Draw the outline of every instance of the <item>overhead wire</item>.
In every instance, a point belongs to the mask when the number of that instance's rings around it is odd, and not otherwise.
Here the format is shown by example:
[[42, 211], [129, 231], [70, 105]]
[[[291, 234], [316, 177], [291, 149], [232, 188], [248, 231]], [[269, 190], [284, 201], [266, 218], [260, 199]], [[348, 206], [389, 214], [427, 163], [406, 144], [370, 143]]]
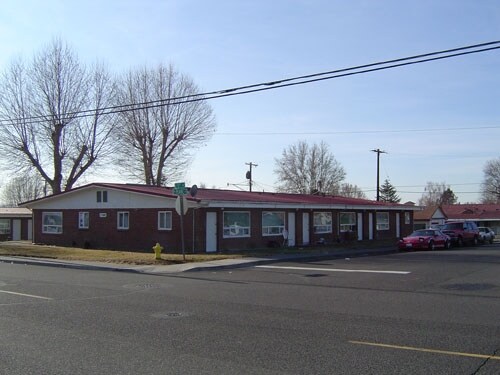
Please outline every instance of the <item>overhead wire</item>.
[[[61, 120], [90, 117], [96, 114], [106, 115], [155, 108], [170, 105], [175, 105], [246, 94], [299, 85], [378, 71], [450, 58], [500, 49], [500, 41], [489, 42], [422, 54], [350, 67], [295, 77], [219, 90], [182, 96], [135, 103], [124, 104], [65, 113]], [[0, 125], [22, 122], [26, 124], [37, 123], [52, 118], [51, 114], [0, 120]]]

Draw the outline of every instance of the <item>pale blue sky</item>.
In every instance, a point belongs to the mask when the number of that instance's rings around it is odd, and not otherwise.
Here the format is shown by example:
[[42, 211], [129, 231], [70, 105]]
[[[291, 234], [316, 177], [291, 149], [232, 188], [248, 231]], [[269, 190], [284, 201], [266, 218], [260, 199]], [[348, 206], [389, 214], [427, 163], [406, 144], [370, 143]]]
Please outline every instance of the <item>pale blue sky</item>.
[[[0, 0], [0, 70], [4, 69], [12, 58], [20, 55], [28, 58], [58, 36], [70, 44], [83, 61], [103, 60], [117, 74], [138, 66], [172, 63], [181, 71], [191, 76], [203, 92], [325, 71], [500, 39], [500, 4], [498, 0], [350, 1], [325, 0], [179, 1], [140, 0], [118, 1], [44, 1]], [[482, 170], [486, 161], [500, 156], [500, 50], [423, 64], [211, 101], [219, 128], [211, 141], [198, 152], [186, 176], [186, 184], [200, 183], [223, 188], [229, 183], [245, 183], [246, 162], [259, 164], [254, 171], [255, 189], [273, 190], [275, 160], [287, 146], [300, 140], [315, 142], [326, 141], [347, 173], [346, 181], [362, 188], [370, 198], [375, 198], [376, 156], [370, 149], [379, 148], [389, 153], [381, 156], [381, 181], [388, 177], [404, 200], [418, 201], [427, 181], [446, 182], [457, 194], [461, 202], [477, 201], [483, 175]], [[107, 175], [88, 175], [86, 181], [122, 181], [111, 172]], [[466, 127], [462, 130], [435, 130]]]

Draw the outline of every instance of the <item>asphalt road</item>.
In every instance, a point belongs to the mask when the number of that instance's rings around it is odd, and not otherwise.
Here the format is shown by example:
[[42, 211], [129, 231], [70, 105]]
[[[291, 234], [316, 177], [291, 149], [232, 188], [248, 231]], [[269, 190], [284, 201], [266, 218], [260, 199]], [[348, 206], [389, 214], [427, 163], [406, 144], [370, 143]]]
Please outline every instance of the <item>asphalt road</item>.
[[500, 374], [500, 247], [496, 244], [448, 251], [402, 253], [382, 256], [307, 262], [290, 262], [239, 269], [157, 276], [118, 272], [81, 270], [0, 263], [0, 374], [361, 374]]

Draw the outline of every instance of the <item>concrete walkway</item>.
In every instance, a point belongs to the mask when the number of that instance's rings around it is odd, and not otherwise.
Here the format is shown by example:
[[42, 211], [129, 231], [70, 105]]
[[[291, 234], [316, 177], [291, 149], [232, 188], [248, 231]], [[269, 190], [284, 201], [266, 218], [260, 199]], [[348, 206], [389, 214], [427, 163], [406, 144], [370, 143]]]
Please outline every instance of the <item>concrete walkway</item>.
[[151, 274], [168, 274], [192, 271], [202, 271], [249, 267], [257, 265], [286, 261], [308, 261], [343, 258], [369, 256], [388, 254], [397, 252], [396, 247], [383, 247], [385, 248], [365, 249], [345, 249], [332, 251], [328, 253], [308, 253], [288, 255], [282, 255], [254, 258], [250, 258], [227, 259], [205, 262], [177, 264], [171, 265], [135, 265], [114, 263], [79, 261], [62, 260], [43, 258], [22, 257], [6, 256], [0, 256], [0, 262], [15, 264], [22, 264], [58, 267], [77, 269], [100, 270], [128, 272]]

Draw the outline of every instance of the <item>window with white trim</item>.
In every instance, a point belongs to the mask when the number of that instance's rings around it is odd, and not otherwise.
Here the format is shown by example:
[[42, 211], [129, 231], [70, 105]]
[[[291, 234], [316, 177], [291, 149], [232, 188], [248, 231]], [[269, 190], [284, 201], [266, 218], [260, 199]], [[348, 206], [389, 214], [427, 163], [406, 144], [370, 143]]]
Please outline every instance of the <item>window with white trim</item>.
[[62, 222], [63, 224], [63, 216], [62, 212], [42, 212], [42, 233], [53, 234], [59, 234], [63, 233]]
[[10, 219], [8, 219], [2, 218], [4, 219], [0, 219], [0, 234], [10, 234]]
[[340, 232], [354, 232], [356, 229], [356, 213], [354, 212], [341, 212], [339, 215], [339, 228]]
[[172, 212], [170, 211], [159, 211], [158, 214], [158, 230], [172, 230]]
[[117, 228], [120, 230], [128, 230], [129, 228], [129, 212], [123, 211], [121, 211], [117, 213]]
[[108, 192], [106, 191], [97, 191], [96, 195], [96, 199], [98, 203], [104, 203], [108, 202]]
[[314, 212], [313, 215], [313, 225], [314, 233], [318, 234], [325, 233], [332, 233], [332, 213], [330, 212]]
[[89, 227], [89, 212], [79, 212], [79, 214], [78, 225], [79, 229], [88, 229]]
[[389, 213], [387, 212], [377, 212], [376, 215], [376, 229], [380, 231], [385, 230], [389, 230]]
[[262, 235], [265, 236], [281, 235], [285, 228], [285, 212], [280, 212], [262, 211]]
[[223, 214], [223, 238], [250, 237], [250, 212], [232, 211], [225, 211]]

